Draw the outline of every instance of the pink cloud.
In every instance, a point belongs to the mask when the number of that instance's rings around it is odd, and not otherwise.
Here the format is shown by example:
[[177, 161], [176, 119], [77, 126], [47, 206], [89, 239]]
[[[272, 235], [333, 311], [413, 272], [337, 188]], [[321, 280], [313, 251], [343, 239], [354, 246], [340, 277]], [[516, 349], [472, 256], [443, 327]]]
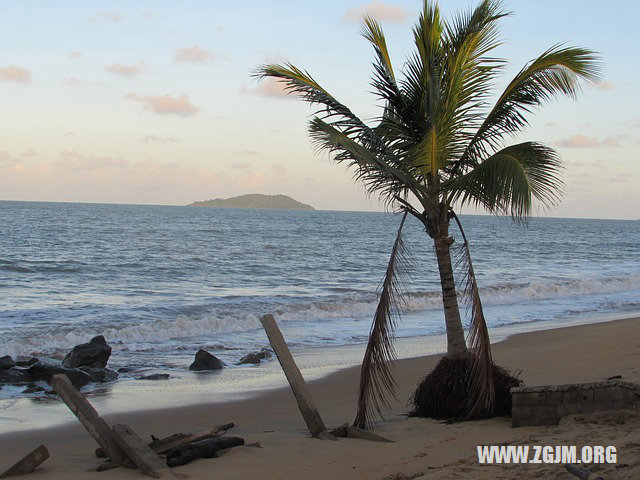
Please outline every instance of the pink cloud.
[[266, 184], [267, 182], [267, 177], [263, 173], [259, 172], [248, 172], [237, 178], [234, 184], [236, 187], [242, 191], [254, 190]]
[[253, 156], [257, 155], [258, 152], [256, 150], [248, 149], [244, 149], [246, 150], [237, 151], [233, 152], [234, 155], [249, 156]]
[[381, 21], [400, 24], [405, 22], [409, 16], [409, 12], [401, 6], [392, 5], [388, 5], [378, 0], [373, 0], [369, 3], [358, 7], [348, 9], [343, 17], [342, 21], [346, 23], [356, 23], [361, 21], [364, 17], [369, 16]]
[[0, 80], [4, 81], [22, 83], [27, 84], [31, 84], [31, 75], [30, 71], [23, 67], [12, 65], [13, 66], [0, 67]]
[[16, 161], [12, 155], [8, 152], [4, 151], [0, 151], [0, 168], [6, 168], [15, 165]]
[[33, 157], [37, 155], [36, 151], [31, 148], [28, 148], [19, 155], [22, 157]]
[[279, 175], [281, 175], [285, 173], [286, 171], [286, 167], [280, 164], [273, 164], [271, 167], [271, 171], [276, 174]]
[[62, 150], [59, 155], [59, 159], [53, 162], [52, 165], [66, 169], [76, 170], [94, 170], [101, 169], [124, 168], [129, 167], [129, 162], [120, 157], [116, 158], [108, 156], [100, 156], [92, 154], [85, 154], [72, 150]]
[[138, 75], [143, 74], [148, 72], [148, 68], [144, 62], [139, 62], [134, 65], [130, 65], [116, 64], [106, 67], [105, 66], [105, 70], [111, 73], [127, 77], [132, 77]]
[[71, 77], [63, 80], [63, 82], [66, 86], [76, 88], [87, 88], [99, 86], [103, 86], [106, 85], [102, 82]]
[[175, 143], [179, 141], [176, 138], [168, 136], [150, 135], [148, 135], [141, 140], [145, 143]]
[[589, 137], [582, 134], [576, 134], [567, 138], [557, 140], [553, 143], [557, 146], [569, 148], [587, 148], [610, 147], [618, 147], [629, 138], [627, 135], [622, 134], [614, 136], [609, 136], [600, 140], [594, 137]]
[[271, 78], [266, 78], [260, 82], [257, 86], [252, 88], [245, 85], [241, 86], [240, 93], [243, 94], [251, 94], [271, 98], [285, 98], [288, 96], [283, 83]]
[[83, 53], [79, 51], [75, 51], [75, 50], [69, 52], [69, 59], [73, 60], [78, 59], [83, 57]]
[[169, 94], [155, 96], [153, 95], [144, 95], [133, 93], [128, 93], [125, 98], [136, 101], [141, 102], [144, 109], [160, 115], [176, 115], [184, 117], [195, 115], [200, 109], [190, 103], [187, 95], [183, 94], [179, 96], [175, 97]]
[[232, 164], [232, 168], [239, 169], [247, 169], [251, 167], [251, 163], [247, 162], [239, 162]]
[[595, 88], [606, 91], [614, 90], [616, 86], [612, 83], [607, 81], [603, 81], [594, 84]]
[[195, 46], [181, 48], [176, 51], [174, 55], [174, 61], [182, 63], [204, 63], [209, 61], [215, 57], [213, 52], [194, 45]]

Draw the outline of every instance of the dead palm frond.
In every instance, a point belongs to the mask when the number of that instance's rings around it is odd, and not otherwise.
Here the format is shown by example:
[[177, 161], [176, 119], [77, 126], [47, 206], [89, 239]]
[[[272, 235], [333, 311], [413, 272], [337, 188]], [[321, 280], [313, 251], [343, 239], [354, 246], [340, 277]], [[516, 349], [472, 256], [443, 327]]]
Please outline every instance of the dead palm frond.
[[396, 358], [393, 343], [393, 337], [396, 323], [401, 311], [401, 290], [402, 277], [406, 270], [406, 249], [402, 235], [402, 231], [407, 214], [405, 210], [400, 224], [387, 267], [371, 329], [361, 368], [358, 408], [354, 424], [357, 428], [367, 428], [371, 426], [376, 416], [382, 417], [382, 410], [389, 407], [387, 395], [391, 395], [395, 398], [396, 383], [393, 377], [392, 362]]
[[463, 239], [458, 258], [458, 267], [462, 272], [461, 282], [465, 300], [467, 301], [470, 308], [471, 318], [467, 342], [469, 350], [469, 359], [467, 375], [468, 394], [467, 401], [467, 418], [490, 416], [493, 412], [495, 396], [494, 367], [491, 352], [489, 336], [470, 253], [469, 244], [458, 216], [452, 211], [451, 216], [455, 219]]

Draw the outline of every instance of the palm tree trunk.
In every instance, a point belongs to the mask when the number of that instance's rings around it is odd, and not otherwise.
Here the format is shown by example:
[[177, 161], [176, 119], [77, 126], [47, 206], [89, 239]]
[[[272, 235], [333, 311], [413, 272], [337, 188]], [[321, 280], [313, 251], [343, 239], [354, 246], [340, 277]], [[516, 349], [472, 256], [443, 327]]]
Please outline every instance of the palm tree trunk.
[[453, 242], [453, 238], [448, 236], [446, 226], [444, 230], [445, 235], [440, 235], [434, 238], [435, 247], [440, 277], [445, 318], [447, 338], [447, 358], [454, 359], [464, 358], [467, 354], [467, 348], [457, 300], [455, 283], [454, 279], [450, 253], [450, 247]]

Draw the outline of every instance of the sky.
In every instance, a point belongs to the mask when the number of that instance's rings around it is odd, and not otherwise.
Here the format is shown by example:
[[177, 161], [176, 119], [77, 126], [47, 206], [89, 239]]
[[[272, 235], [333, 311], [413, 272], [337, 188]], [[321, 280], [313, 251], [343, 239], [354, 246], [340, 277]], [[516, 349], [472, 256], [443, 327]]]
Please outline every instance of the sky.
[[[400, 69], [413, 46], [411, 29], [423, 4], [418, 0], [396, 0], [300, 2], [280, 1], [61, 1], [0, 0], [3, 14], [0, 32], [0, 200], [53, 201], [184, 205], [193, 201], [249, 193], [286, 194], [320, 209], [383, 211], [383, 207], [352, 179], [352, 173], [312, 147], [305, 129], [314, 109], [296, 99], [284, 96], [276, 84], [256, 81], [250, 75], [260, 64], [289, 61], [309, 71], [322, 85], [363, 119], [374, 119], [381, 107], [370, 92], [372, 50], [359, 33], [362, 16], [370, 13], [382, 23], [396, 70]], [[555, 147], [564, 160], [566, 190], [561, 204], [552, 211], [535, 211], [539, 216], [640, 219], [640, 107], [637, 79], [640, 73], [635, 48], [640, 2], [616, 0], [606, 3], [587, 0], [510, 0], [504, 6], [514, 14], [502, 21], [502, 45], [495, 53], [509, 61], [509, 67], [496, 86], [496, 94], [523, 65], [556, 43], [588, 47], [599, 52], [605, 65], [602, 83], [586, 87], [578, 100], [559, 98], [532, 115], [530, 128], [507, 143], [534, 139]], [[470, 1], [440, 0], [444, 15], [475, 5]]]

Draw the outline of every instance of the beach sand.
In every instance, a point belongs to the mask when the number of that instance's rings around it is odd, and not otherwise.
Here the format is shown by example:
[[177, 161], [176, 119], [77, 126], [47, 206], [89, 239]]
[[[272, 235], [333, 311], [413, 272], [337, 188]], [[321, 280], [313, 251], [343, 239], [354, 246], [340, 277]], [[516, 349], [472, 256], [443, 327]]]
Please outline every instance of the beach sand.
[[[608, 479], [640, 479], [640, 408], [566, 417], [558, 426], [512, 428], [508, 418], [448, 424], [428, 419], [405, 418], [406, 403], [420, 378], [430, 370], [437, 360], [436, 356], [400, 360], [397, 365], [398, 399], [387, 418], [375, 431], [396, 441], [389, 444], [346, 439], [333, 442], [310, 439], [290, 389], [278, 389], [244, 400], [167, 409], [106, 415], [107, 423], [127, 423], [143, 438], [198, 431], [213, 425], [234, 422], [237, 426], [229, 434], [243, 437], [247, 443], [259, 442], [262, 447], [238, 447], [222, 453], [219, 458], [199, 460], [173, 470], [182, 478], [203, 479], [388, 479], [401, 480], [409, 478], [446, 479], [483, 479], [542, 478], [575, 479], [560, 465], [478, 465], [476, 445], [615, 445], [618, 451], [618, 465], [589, 465], [590, 469]], [[571, 383], [602, 380], [615, 375], [622, 375], [623, 380], [640, 383], [640, 318], [633, 318], [515, 335], [493, 346], [495, 362], [514, 371], [522, 370], [521, 377], [527, 385]], [[52, 457], [27, 478], [76, 479], [124, 479], [145, 478], [140, 472], [122, 469], [99, 473], [94, 471], [101, 460], [94, 456], [95, 443], [78, 422], [74, 421], [58, 427], [0, 435], [0, 472], [42, 442], [49, 448]], [[348, 368], [311, 382], [310, 389], [327, 426], [334, 427], [354, 419], [359, 368]]]

